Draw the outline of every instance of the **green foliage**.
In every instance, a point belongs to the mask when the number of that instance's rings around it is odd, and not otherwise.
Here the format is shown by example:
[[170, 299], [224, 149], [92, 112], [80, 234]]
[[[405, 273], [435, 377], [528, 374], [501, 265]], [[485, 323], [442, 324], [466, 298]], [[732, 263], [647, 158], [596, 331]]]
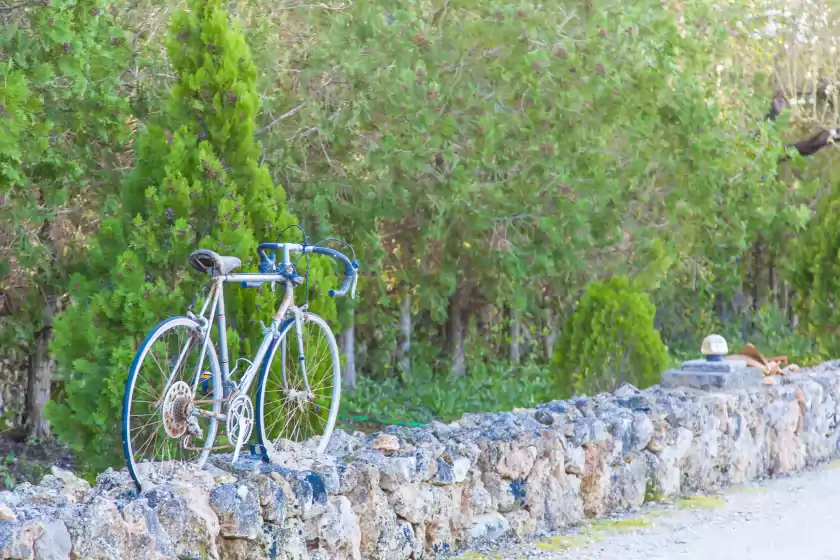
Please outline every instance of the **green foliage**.
[[837, 333], [840, 326], [840, 306], [838, 306], [838, 290], [840, 290], [840, 196], [835, 184], [834, 188], [819, 201], [815, 216], [794, 247], [796, 257], [792, 264], [791, 279], [799, 295], [796, 304], [802, 323], [806, 325], [808, 334], [814, 339], [819, 356], [826, 358], [833, 358], [840, 354], [840, 338]]
[[[17, 25], [0, 25], [0, 123], [0, 237], [0, 338], [26, 343], [40, 326], [42, 299], [63, 295], [68, 271], [81, 264], [69, 287], [74, 304], [59, 322], [55, 352], [61, 375], [70, 379], [53, 411], [59, 434], [105, 466], [118, 454], [116, 420], [128, 363], [144, 333], [161, 318], [181, 311], [200, 281], [184, 265], [187, 253], [200, 246], [248, 259], [256, 242], [273, 238], [298, 215], [313, 237], [338, 236], [352, 240], [367, 274], [360, 280], [360, 300], [335, 310], [322, 294], [329, 269], [318, 262], [311, 270], [313, 307], [339, 327], [354, 322], [359, 388], [343, 409], [382, 416], [450, 419], [465, 411], [502, 410], [550, 398], [555, 388], [541, 373], [549, 361], [565, 392], [605, 389], [621, 379], [645, 386], [665, 366], [661, 338], [676, 355], [692, 357], [708, 332], [724, 333], [734, 349], [741, 339], [800, 363], [837, 354], [833, 285], [837, 240], [834, 196], [821, 202], [814, 220], [810, 209], [826, 183], [838, 181], [829, 158], [781, 161], [788, 121], [765, 119], [775, 83], [766, 74], [776, 42], [750, 38], [756, 8], [743, 2], [624, 0], [498, 3], [487, 0], [357, 0], [329, 10], [246, 0], [235, 5], [247, 28], [232, 27], [219, 1], [194, 1], [172, 23], [168, 42], [153, 32], [167, 15], [156, 0], [135, 2], [117, 12], [88, 0], [54, 0], [12, 9]], [[273, 294], [232, 289], [227, 301], [233, 354], [249, 352], [260, 314], [276, 304]], [[121, 84], [130, 54], [135, 135], [134, 170], [128, 181], [116, 181], [112, 170], [123, 166], [126, 109]], [[465, 340], [467, 376], [450, 379], [456, 335]], [[635, 353], [652, 352], [643, 367], [625, 366], [619, 341]], [[796, 300], [805, 334], [791, 329], [790, 297]], [[131, 33], [134, 52], [127, 53], [111, 14]], [[407, 357], [401, 349], [408, 300], [411, 342]], [[515, 344], [526, 365], [509, 363]]]
[[653, 324], [655, 309], [646, 295], [633, 286], [625, 276], [615, 276], [604, 282], [595, 282], [588, 287], [572, 317], [565, 326], [552, 361], [555, 378], [564, 395], [611, 391], [626, 382], [642, 388], [655, 384], [668, 363], [667, 350]]
[[99, 0], [60, 0], [51, 2], [13, 3], [0, 9], [0, 211], [0, 293], [8, 298], [0, 320], [0, 337], [6, 347], [32, 344], [32, 333], [43, 328], [44, 307], [54, 307], [65, 286], [67, 271], [78, 259], [78, 238], [93, 227], [103, 199], [115, 182], [113, 169], [127, 139], [126, 106], [119, 77], [130, 56], [122, 33]]
[[753, 323], [748, 340], [742, 340], [742, 336], [734, 333], [727, 338], [731, 352], [734, 352], [747, 343], [753, 343], [765, 356], [770, 357], [783, 355], [788, 357], [790, 363], [804, 367], [816, 365], [823, 358], [829, 356], [834, 358], [837, 354], [827, 354], [822, 356], [818, 350], [815, 339], [806, 332], [791, 327], [790, 322], [783, 312], [776, 308], [768, 305], [758, 310], [752, 317]]
[[18, 442], [13, 438], [6, 436], [0, 442], [0, 490], [11, 490], [22, 483], [38, 484], [47, 473], [48, 475], [53, 465], [65, 469], [72, 466], [73, 458], [68, 453], [67, 449], [49, 440], [32, 439], [22, 442]]
[[452, 422], [467, 413], [488, 412], [504, 412], [520, 407], [533, 407], [540, 403], [553, 400], [552, 383], [544, 368], [534, 363], [528, 363], [516, 368], [503, 364], [498, 364], [484, 371], [471, 371], [469, 375], [457, 378], [439, 378], [428, 367], [421, 369], [405, 380], [393, 377], [383, 381], [375, 381], [370, 378], [361, 378], [355, 392], [349, 393], [343, 398], [342, 409], [348, 415], [362, 415], [389, 421], [427, 423], [433, 421]]
[[[738, 5], [721, 9], [701, 0], [686, 3], [679, 12], [652, 0], [634, 4], [609, 0], [547, 5], [529, 1], [506, 5], [477, 0], [455, 4], [418, 0], [359, 1], [336, 12], [273, 13], [270, 4], [251, 19], [261, 61], [275, 70], [264, 75], [266, 89], [278, 92], [267, 100], [266, 158], [314, 229], [347, 235], [363, 247], [363, 260], [382, 274], [365, 279], [355, 322], [362, 353], [357, 361], [369, 373], [385, 376], [396, 369], [399, 301], [412, 296], [414, 340], [435, 351], [423, 357], [446, 368], [444, 324], [466, 308], [465, 329], [486, 308], [514, 310], [537, 321], [535, 332], [555, 331], [589, 281], [615, 273], [630, 274], [646, 285], [657, 304], [668, 302], [663, 311], [668, 338], [690, 340], [719, 319], [711, 300], [739, 289], [744, 272], [734, 261], [756, 242], [762, 229], [780, 238], [800, 207], [800, 194], [777, 177], [778, 160], [782, 147], [773, 125], [763, 121], [771, 91], [720, 100], [712, 74], [718, 62], [729, 57], [728, 28], [740, 14]], [[492, 331], [500, 324], [482, 321], [479, 334], [467, 346], [469, 361], [503, 358], [506, 340]], [[278, 25], [300, 40], [276, 44]], [[555, 324], [542, 324], [548, 307]]]
[[[51, 409], [57, 434], [77, 450], [84, 451], [90, 468], [99, 469], [119, 462], [121, 404], [125, 380], [135, 351], [146, 332], [165, 317], [181, 313], [203, 280], [185, 265], [189, 253], [199, 247], [241, 257], [246, 268], [256, 269], [256, 246], [259, 241], [276, 238], [283, 229], [295, 221], [286, 208], [283, 188], [273, 186], [267, 170], [259, 164], [260, 150], [253, 137], [259, 101], [255, 86], [256, 72], [243, 36], [229, 17], [222, 1], [195, 0], [172, 20], [168, 48], [177, 78], [163, 118], [147, 124], [147, 129], [137, 137], [135, 169], [122, 190], [123, 207], [118, 215], [106, 217], [91, 246], [89, 267], [72, 278], [73, 305], [56, 326], [55, 353], [64, 372], [73, 378], [66, 385], [64, 401]], [[270, 290], [243, 290], [229, 289], [226, 304], [232, 357], [253, 351], [248, 342], [260, 335], [259, 311], [272, 312], [279, 300]], [[322, 294], [325, 268], [310, 271], [315, 286], [311, 308], [329, 317], [335, 314]]]

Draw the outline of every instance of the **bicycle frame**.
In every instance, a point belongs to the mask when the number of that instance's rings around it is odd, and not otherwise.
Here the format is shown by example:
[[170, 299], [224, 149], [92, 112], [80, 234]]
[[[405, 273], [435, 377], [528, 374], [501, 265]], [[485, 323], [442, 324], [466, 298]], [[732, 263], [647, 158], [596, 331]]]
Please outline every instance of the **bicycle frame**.
[[[284, 317], [291, 311], [294, 315], [300, 356], [303, 356], [302, 318], [304, 309], [294, 305], [294, 283], [287, 277], [279, 273], [264, 274], [260, 273], [239, 273], [213, 277], [211, 290], [198, 315], [188, 312], [188, 316], [200, 324], [202, 344], [198, 365], [191, 389], [195, 394], [199, 382], [208, 345], [211, 341], [212, 324], [215, 318], [219, 333], [218, 337], [220, 361], [223, 384], [227, 384], [231, 379], [226, 331], [227, 325], [225, 314], [224, 292], [223, 285], [229, 283], [283, 283], [285, 287], [285, 294], [269, 326], [264, 328], [264, 337], [246, 372], [242, 375], [236, 390], [224, 398], [225, 403], [240, 393], [247, 393], [273, 341], [281, 334]], [[304, 250], [302, 245], [289, 244], [283, 247], [283, 265], [285, 269], [291, 266], [290, 252]], [[195, 408], [193, 413], [223, 421], [227, 421], [227, 414], [223, 413], [219, 415], [211, 411]], [[301, 370], [306, 390], [310, 391], [304, 363], [301, 359]], [[181, 359], [186, 355], [186, 348], [173, 369], [173, 374], [178, 371]], [[171, 382], [171, 377], [166, 384], [167, 388]], [[285, 362], [284, 365], [284, 384], [285, 382]]]

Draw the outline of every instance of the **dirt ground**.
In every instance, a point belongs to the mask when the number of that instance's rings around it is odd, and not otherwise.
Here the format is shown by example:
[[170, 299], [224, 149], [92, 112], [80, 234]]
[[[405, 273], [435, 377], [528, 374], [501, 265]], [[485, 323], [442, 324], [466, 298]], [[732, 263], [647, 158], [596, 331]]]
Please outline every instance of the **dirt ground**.
[[74, 460], [71, 451], [53, 441], [28, 441], [20, 434], [10, 432], [0, 433], [0, 490], [10, 489], [24, 482], [36, 484], [40, 481], [44, 474], [48, 473], [52, 465], [69, 470], [74, 469]]

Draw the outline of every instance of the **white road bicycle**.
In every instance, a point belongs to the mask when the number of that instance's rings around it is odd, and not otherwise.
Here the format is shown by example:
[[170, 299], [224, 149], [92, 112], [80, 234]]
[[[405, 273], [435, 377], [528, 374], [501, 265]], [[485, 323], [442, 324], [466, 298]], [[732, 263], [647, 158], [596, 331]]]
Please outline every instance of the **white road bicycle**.
[[[294, 289], [305, 282], [290, 259], [293, 253], [328, 255], [343, 263], [345, 279], [341, 289], [328, 291], [330, 296], [355, 295], [358, 264], [339, 251], [318, 245], [286, 243], [263, 243], [258, 246], [260, 273], [232, 273], [242, 265], [239, 258], [219, 255], [206, 249], [191, 253], [188, 264], [211, 277], [203, 307], [197, 316], [189, 307], [185, 316], [164, 319], [145, 339], [134, 358], [125, 387], [122, 430], [124, 454], [131, 475], [139, 491], [170, 473], [178, 464], [192, 462], [202, 467], [212, 451], [232, 448], [234, 463], [251, 438], [255, 423], [258, 442], [265, 448], [282, 439], [301, 441], [320, 435], [318, 450], [323, 452], [329, 443], [339, 409], [341, 372], [338, 345], [326, 320], [294, 304]], [[285, 286], [285, 295], [268, 328], [263, 324], [264, 336], [253, 360], [238, 359], [249, 364], [237, 382], [229, 368], [224, 289], [225, 283], [238, 283], [246, 289], [279, 283]], [[215, 318], [217, 325], [218, 353], [210, 333]], [[248, 390], [259, 375], [253, 400]], [[226, 429], [215, 446], [220, 422]], [[278, 253], [283, 257], [277, 264]]]

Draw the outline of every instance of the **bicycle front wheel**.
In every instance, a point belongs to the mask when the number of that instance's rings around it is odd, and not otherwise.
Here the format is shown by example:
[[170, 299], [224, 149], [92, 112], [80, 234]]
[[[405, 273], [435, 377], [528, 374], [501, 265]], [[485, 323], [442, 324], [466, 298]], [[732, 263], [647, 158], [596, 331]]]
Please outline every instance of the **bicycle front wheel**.
[[203, 361], [199, 364], [202, 344], [202, 335], [198, 323], [186, 317], [176, 317], [164, 321], [151, 332], [140, 347], [132, 364], [126, 384], [123, 406], [123, 448], [128, 469], [139, 492], [149, 483], [156, 483], [171, 475], [178, 466], [187, 463], [196, 463], [200, 468], [207, 459], [217, 433], [217, 420], [194, 414], [197, 408], [219, 413], [223, 396], [221, 371], [213, 343], [209, 343]]
[[295, 320], [290, 320], [281, 327], [280, 337], [272, 344], [263, 363], [258, 387], [256, 416], [258, 437], [262, 446], [274, 445], [283, 439], [300, 442], [319, 435], [318, 452], [324, 452], [329, 442], [336, 420], [339, 408], [341, 375], [339, 350], [334, 336], [326, 321], [316, 314], [303, 312], [300, 331], [295, 326]]

